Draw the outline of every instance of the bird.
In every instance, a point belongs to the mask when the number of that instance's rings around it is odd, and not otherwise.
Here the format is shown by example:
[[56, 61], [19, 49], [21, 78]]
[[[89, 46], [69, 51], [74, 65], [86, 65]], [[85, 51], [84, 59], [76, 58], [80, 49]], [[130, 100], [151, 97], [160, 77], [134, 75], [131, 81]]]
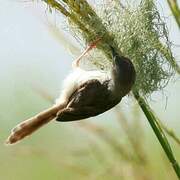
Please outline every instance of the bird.
[[63, 84], [63, 88], [61, 92], [59, 97], [54, 105], [46, 110], [41, 112], [33, 117], [22, 122], [12, 129], [9, 137], [7, 138], [6, 143], [8, 145], [13, 144], [19, 141], [25, 137], [31, 134], [42, 126], [54, 119], [59, 122], [68, 122], [80, 120], [96, 116], [105, 112], [117, 105], [121, 100], [125, 96], [129, 93], [133, 86], [135, 82], [136, 74], [135, 68], [131, 60], [121, 55], [116, 51], [114, 47], [109, 46], [112, 56], [112, 67], [109, 71], [97, 70], [85, 70], [79, 67], [80, 57], [74, 64], [74, 69], [65, 79]]

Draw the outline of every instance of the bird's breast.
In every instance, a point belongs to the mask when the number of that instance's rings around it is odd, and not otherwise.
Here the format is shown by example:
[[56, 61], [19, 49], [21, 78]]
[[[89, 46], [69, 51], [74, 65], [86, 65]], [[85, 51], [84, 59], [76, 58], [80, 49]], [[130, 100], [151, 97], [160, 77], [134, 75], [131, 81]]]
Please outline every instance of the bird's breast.
[[64, 79], [62, 89], [59, 97], [56, 101], [56, 104], [59, 104], [68, 102], [69, 97], [83, 84], [88, 81], [94, 79], [98, 80], [99, 82], [103, 84], [105, 81], [111, 79], [110, 74], [109, 72], [93, 70], [94, 71], [86, 71], [79, 68], [77, 68], [73, 71]]

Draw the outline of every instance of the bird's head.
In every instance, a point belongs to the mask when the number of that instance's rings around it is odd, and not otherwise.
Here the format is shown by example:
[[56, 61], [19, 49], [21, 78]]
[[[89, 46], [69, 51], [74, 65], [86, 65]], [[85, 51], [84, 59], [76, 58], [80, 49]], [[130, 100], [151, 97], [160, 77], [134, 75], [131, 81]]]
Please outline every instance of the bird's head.
[[110, 47], [112, 52], [113, 65], [112, 70], [112, 75], [114, 79], [115, 82], [121, 85], [121, 86], [126, 88], [128, 92], [129, 92], [135, 81], [136, 74], [134, 66], [130, 59], [127, 58], [118, 54], [113, 47]]

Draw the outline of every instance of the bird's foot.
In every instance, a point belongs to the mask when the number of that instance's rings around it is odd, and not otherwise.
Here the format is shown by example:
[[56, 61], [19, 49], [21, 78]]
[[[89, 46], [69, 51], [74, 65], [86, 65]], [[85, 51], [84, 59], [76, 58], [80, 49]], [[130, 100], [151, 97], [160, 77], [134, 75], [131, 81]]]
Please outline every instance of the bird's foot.
[[97, 44], [99, 43], [102, 38], [100, 37], [98, 37], [95, 41], [91, 43], [79, 57], [74, 61], [73, 60], [72, 67], [75, 68], [79, 67], [80, 60], [88, 53], [91, 49], [96, 48]]

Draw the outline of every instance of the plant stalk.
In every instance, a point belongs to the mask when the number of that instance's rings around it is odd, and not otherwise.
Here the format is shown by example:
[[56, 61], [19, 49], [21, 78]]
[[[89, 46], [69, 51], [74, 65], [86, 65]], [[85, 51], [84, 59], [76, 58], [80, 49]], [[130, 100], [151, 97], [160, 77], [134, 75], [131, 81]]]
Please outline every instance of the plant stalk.
[[180, 10], [178, 6], [177, 0], [167, 0], [168, 3], [170, 8], [177, 23], [180, 29]]
[[161, 145], [169, 160], [170, 161], [172, 166], [178, 177], [180, 180], [180, 167], [174, 156], [168, 141], [164, 133], [155, 116], [153, 113], [153, 112], [149, 106], [142, 97], [140, 97], [139, 93], [135, 91], [133, 91], [134, 96], [145, 115], [148, 120], [148, 121], [152, 128]]

